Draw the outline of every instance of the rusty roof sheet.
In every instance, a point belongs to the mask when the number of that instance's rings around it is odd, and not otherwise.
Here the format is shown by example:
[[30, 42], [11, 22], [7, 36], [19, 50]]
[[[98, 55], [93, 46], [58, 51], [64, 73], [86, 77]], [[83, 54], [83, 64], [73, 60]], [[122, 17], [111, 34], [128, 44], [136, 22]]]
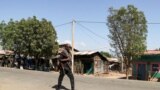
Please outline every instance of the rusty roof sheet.
[[3, 55], [7, 53], [3, 50], [0, 50], [0, 55]]
[[110, 62], [119, 62], [118, 58], [108, 58], [106, 59]]
[[146, 55], [153, 55], [160, 54], [160, 50], [148, 50], [143, 53]]
[[99, 52], [91, 51], [81, 51], [79, 52], [75, 52], [74, 55], [91, 55]]
[[9, 55], [15, 53], [13, 51], [9, 50], [0, 50], [0, 55]]

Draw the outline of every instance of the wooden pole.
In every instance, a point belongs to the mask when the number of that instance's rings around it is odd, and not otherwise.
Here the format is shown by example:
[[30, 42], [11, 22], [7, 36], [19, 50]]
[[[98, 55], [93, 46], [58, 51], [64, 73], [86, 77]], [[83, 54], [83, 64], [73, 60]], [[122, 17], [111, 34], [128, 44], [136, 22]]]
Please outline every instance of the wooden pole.
[[73, 20], [72, 23], [72, 72], [74, 75], [74, 37], [75, 25], [75, 20]]

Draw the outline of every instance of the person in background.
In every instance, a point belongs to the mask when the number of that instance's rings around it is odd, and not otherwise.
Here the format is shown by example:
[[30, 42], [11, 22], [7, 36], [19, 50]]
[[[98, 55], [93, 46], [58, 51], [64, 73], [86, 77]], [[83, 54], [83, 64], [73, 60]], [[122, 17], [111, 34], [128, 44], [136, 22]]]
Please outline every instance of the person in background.
[[58, 80], [58, 84], [57, 89], [58, 90], [60, 89], [64, 76], [67, 75], [69, 77], [71, 85], [71, 90], [75, 90], [74, 76], [73, 76], [70, 65], [71, 65], [71, 57], [69, 49], [70, 49], [69, 45], [65, 45], [65, 47], [59, 49], [58, 55], [60, 56], [59, 61], [59, 66], [60, 72]]

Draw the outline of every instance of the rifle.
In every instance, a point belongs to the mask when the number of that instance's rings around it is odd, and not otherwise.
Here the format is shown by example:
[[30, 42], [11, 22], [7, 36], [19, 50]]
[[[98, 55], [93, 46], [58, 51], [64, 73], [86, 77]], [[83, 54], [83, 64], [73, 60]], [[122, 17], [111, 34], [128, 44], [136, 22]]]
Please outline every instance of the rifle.
[[59, 69], [61, 62], [62, 57], [63, 59], [62, 55], [59, 54], [52, 58], [54, 61], [56, 58], [57, 62], [60, 62], [56, 64], [58, 64], [58, 67]]
[[[66, 49], [63, 49], [59, 51], [58, 54], [52, 59], [57, 59], [59, 62], [59, 64], [60, 62], [59, 67], [60, 65], [63, 70], [65, 65], [66, 67], [66, 65], [71, 69], [69, 62], [70, 62], [70, 56], [68, 52], [67, 53]], [[66, 59], [65, 60], [65, 58], [66, 58]]]

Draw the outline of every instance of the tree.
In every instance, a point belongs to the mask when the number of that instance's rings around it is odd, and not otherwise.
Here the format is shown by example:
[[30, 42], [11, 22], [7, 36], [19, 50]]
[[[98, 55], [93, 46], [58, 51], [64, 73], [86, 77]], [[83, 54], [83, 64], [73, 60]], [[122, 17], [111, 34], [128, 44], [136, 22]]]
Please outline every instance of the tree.
[[4, 28], [6, 25], [6, 24], [3, 20], [0, 24], [0, 44], [3, 49], [2, 44], [3, 46], [2, 39], [3, 41], [2, 37], [3, 39], [3, 34]]
[[116, 53], [121, 55], [124, 60], [124, 61], [126, 68], [126, 77], [128, 80], [128, 73], [131, 63], [133, 57], [136, 57], [142, 53], [143, 53], [146, 48], [146, 44], [147, 30], [147, 24], [146, 26], [147, 21], [146, 20], [143, 12], [141, 11], [140, 11], [132, 5], [128, 5], [127, 8], [123, 7], [119, 8], [121, 9], [116, 9], [110, 8], [109, 11], [108, 21], [107, 26], [108, 24], [110, 34], [108, 36], [111, 40], [111, 45], [115, 50]]
[[26, 56], [28, 55], [33, 56], [35, 57], [36, 61], [37, 62], [38, 62], [37, 60], [41, 57], [49, 58], [50, 57], [56, 53], [58, 49], [57, 37], [56, 32], [51, 22], [46, 20], [46, 19], [39, 20], [34, 16], [32, 17], [27, 18], [29, 19], [21, 19], [20, 21], [16, 21], [10, 20], [5, 26], [3, 31], [2, 28], [0, 33], [2, 37], [2, 44], [5, 49], [15, 50], [18, 55], [22, 54]]
[[7, 23], [6, 24], [3, 20], [0, 25], [1, 26], [0, 31], [1, 40], [1, 44], [3, 47], [3, 49], [9, 50], [13, 50], [14, 49], [13, 44], [14, 46], [14, 42], [15, 32], [14, 34], [15, 30], [16, 26], [15, 27], [16, 23], [17, 22], [14, 22], [11, 18], [10, 21]]
[[20, 42], [19, 48], [21, 48], [20, 52], [23, 53], [29, 54], [37, 57], [42, 56], [40, 57], [44, 56], [42, 57], [48, 57], [54, 54], [57, 50], [57, 48], [58, 44], [56, 40], [57, 40], [57, 38], [55, 30], [51, 23], [52, 22], [50, 22], [45, 19], [40, 20], [42, 21], [36, 20], [38, 19], [34, 16], [33, 18], [28, 18], [27, 20], [23, 19], [19, 22], [17, 27], [18, 31], [18, 32], [16, 33], [21, 34], [17, 36], [17, 38], [16, 42], [18, 43]]
[[107, 57], [111, 57], [111, 54], [107, 52], [101, 51], [100, 53], [105, 56]]

